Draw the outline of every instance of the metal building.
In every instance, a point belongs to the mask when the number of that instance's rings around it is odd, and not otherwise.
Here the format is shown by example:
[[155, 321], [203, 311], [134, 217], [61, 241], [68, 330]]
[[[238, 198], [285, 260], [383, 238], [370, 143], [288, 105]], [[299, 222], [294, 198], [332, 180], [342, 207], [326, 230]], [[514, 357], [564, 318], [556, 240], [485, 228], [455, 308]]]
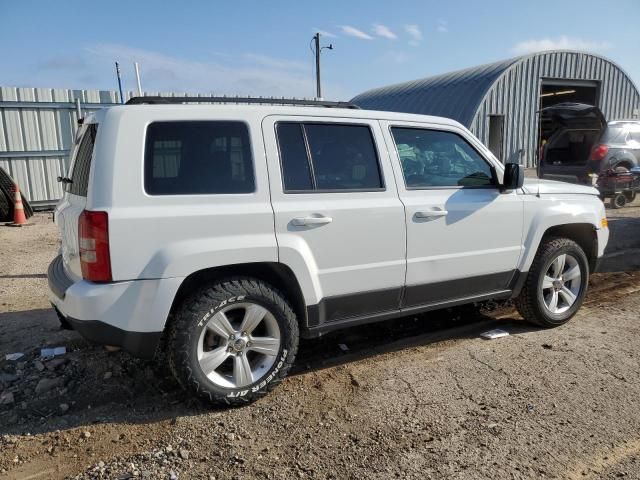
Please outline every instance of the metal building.
[[0, 167], [7, 171], [19, 185], [26, 198], [36, 206], [52, 205], [61, 197], [63, 192], [61, 184], [57, 182], [57, 177], [66, 175], [69, 165], [68, 155], [74, 140], [77, 126], [76, 99], [80, 100], [84, 113], [118, 102], [118, 95], [110, 91], [0, 87]]
[[353, 103], [368, 109], [435, 115], [455, 119], [467, 127], [502, 161], [516, 161], [528, 167], [535, 166], [540, 137], [538, 109], [562, 102], [578, 102], [597, 105], [608, 120], [640, 117], [640, 94], [630, 77], [612, 61], [594, 54], [570, 51], [547, 51], [454, 72], [375, 89], [363, 93], [352, 99]]
[[[120, 104], [119, 92], [99, 90], [78, 90], [64, 89], [0, 87], [0, 167], [7, 171], [19, 185], [26, 198], [36, 207], [53, 206], [63, 194], [62, 185], [57, 182], [57, 176], [66, 176], [69, 166], [69, 153], [74, 141], [78, 119], [76, 100], [80, 104], [83, 115], [108, 106]], [[185, 93], [147, 92], [143, 94], [164, 96], [185, 95]], [[125, 101], [136, 94], [132, 92], [125, 92]]]

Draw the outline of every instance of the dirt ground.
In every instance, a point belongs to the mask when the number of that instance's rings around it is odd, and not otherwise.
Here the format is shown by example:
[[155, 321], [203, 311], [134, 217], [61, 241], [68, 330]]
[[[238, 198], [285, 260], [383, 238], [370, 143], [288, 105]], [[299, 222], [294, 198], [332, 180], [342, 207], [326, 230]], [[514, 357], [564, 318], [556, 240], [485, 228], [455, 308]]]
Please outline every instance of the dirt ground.
[[[74, 332], [61, 330], [47, 300], [45, 270], [57, 249], [57, 234], [48, 214], [32, 218], [34, 225], [20, 229], [0, 226], [0, 478], [19, 479], [96, 478], [202, 479], [299, 478], [339, 479], [436, 478], [563, 478], [640, 478], [640, 206], [636, 206], [609, 212], [612, 237], [602, 272], [593, 276], [586, 304], [569, 325], [553, 330], [539, 330], [526, 325], [508, 305], [447, 310], [339, 332], [302, 344], [293, 373], [275, 392], [249, 407], [228, 410], [212, 409], [182, 393], [161, 364], [133, 359], [125, 353], [109, 353], [84, 341]], [[40, 347], [65, 345], [67, 353], [50, 361], [39, 359]], [[479, 333], [497, 327], [510, 331], [509, 337], [491, 341], [479, 339]], [[5, 360], [6, 353], [25, 353], [18, 361]]]

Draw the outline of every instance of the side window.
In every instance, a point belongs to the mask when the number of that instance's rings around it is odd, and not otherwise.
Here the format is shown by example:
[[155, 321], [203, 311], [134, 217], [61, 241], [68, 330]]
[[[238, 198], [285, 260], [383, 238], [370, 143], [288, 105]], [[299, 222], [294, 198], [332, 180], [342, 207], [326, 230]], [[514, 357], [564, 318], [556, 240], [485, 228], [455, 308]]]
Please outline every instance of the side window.
[[369, 190], [378, 190], [384, 188], [373, 138], [369, 127], [361, 125], [279, 122], [276, 128], [280, 153], [284, 187], [285, 191]]
[[393, 127], [392, 132], [402, 166], [406, 186], [409, 188], [490, 186], [494, 184], [493, 175], [489, 164], [476, 151], [469, 143], [460, 136], [451, 132], [413, 128]]
[[71, 178], [72, 182], [65, 185], [65, 190], [72, 194], [86, 197], [87, 195], [90, 169], [92, 161], [98, 124], [89, 124], [86, 129], [79, 143], [73, 165], [73, 170], [71, 174]]
[[299, 123], [281, 123], [277, 125], [277, 132], [284, 186], [285, 190], [294, 191], [313, 190], [312, 177], [304, 137], [303, 125]]
[[217, 194], [250, 193], [255, 190], [252, 155], [247, 126], [243, 122], [186, 121], [184, 122], [156, 122], [149, 125], [146, 136], [144, 178], [145, 189], [148, 194], [155, 195]]

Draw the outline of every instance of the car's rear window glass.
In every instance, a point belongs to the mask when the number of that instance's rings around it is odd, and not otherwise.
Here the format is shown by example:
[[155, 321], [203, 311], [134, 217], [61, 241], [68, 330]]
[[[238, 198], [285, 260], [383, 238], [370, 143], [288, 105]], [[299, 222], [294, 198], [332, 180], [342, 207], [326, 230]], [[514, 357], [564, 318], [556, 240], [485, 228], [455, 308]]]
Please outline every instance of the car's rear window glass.
[[277, 126], [278, 141], [280, 152], [282, 173], [285, 190], [313, 190], [312, 176], [303, 134], [303, 128], [302, 124], [296, 123], [282, 123]]
[[98, 126], [97, 124], [89, 124], [80, 140], [74, 159], [71, 176], [71, 183], [65, 184], [65, 190], [72, 194], [86, 197], [88, 190], [89, 176], [93, 155]]
[[378, 190], [384, 188], [379, 166], [378, 158], [370, 128], [365, 125], [318, 123], [299, 123], [286, 122], [278, 124], [277, 131], [283, 177], [284, 189], [289, 192], [313, 190], [318, 191], [351, 190]]
[[628, 141], [633, 141], [639, 143], [640, 143], [640, 131], [630, 131], [628, 137]]
[[144, 182], [146, 193], [153, 195], [221, 194], [251, 193], [255, 190], [254, 173], [249, 134], [246, 124], [239, 122], [205, 121], [186, 121], [182, 122], [157, 122], [150, 124], [147, 129], [145, 154]]
[[600, 139], [600, 143], [606, 143], [610, 144], [623, 143], [625, 142], [625, 131], [622, 127], [618, 127], [610, 126], [604, 130]]

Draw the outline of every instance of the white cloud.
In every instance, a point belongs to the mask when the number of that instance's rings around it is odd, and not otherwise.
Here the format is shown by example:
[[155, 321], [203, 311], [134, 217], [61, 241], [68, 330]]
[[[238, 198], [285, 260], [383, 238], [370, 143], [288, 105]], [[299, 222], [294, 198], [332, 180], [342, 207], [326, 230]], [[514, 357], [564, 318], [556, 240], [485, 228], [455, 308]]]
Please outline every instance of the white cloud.
[[[274, 58], [254, 53], [249, 53], [229, 59], [212, 55], [216, 59], [211, 61], [201, 61], [167, 55], [162, 53], [113, 44], [99, 44], [85, 49], [85, 56], [88, 63], [87, 68], [78, 74], [92, 73], [98, 78], [113, 78], [112, 70], [113, 61], [119, 61], [122, 69], [126, 89], [133, 89], [134, 83], [131, 65], [135, 61], [140, 63], [142, 81], [144, 90], [152, 92], [196, 92], [205, 94], [212, 93], [219, 95], [235, 95], [301, 97], [312, 97], [314, 89], [311, 65], [307, 66], [295, 61]], [[329, 96], [335, 97], [336, 89], [326, 84], [325, 89]], [[96, 86], [86, 85], [87, 89]]]
[[565, 36], [561, 36], [555, 39], [549, 38], [527, 40], [518, 43], [510, 50], [517, 54], [525, 54], [549, 50], [571, 50], [594, 51], [602, 51], [611, 48], [611, 44], [607, 42], [598, 42]]
[[447, 33], [449, 30], [447, 21], [442, 19], [438, 19], [436, 28], [437, 32], [442, 33]]
[[404, 29], [407, 34], [412, 38], [409, 42], [409, 45], [414, 46], [418, 46], [423, 37], [422, 33], [418, 25], [412, 24], [404, 25]]
[[338, 26], [345, 35], [350, 36], [361, 39], [368, 40], [373, 40], [373, 37], [366, 33], [352, 26], [345, 25]]
[[320, 33], [321, 36], [329, 38], [337, 38], [337, 35], [336, 35], [332, 33], [321, 29], [313, 28], [312, 32], [313, 31], [315, 33]]
[[381, 24], [373, 24], [373, 30], [376, 35], [389, 39], [396, 39], [397, 35], [393, 32], [386, 26]]

